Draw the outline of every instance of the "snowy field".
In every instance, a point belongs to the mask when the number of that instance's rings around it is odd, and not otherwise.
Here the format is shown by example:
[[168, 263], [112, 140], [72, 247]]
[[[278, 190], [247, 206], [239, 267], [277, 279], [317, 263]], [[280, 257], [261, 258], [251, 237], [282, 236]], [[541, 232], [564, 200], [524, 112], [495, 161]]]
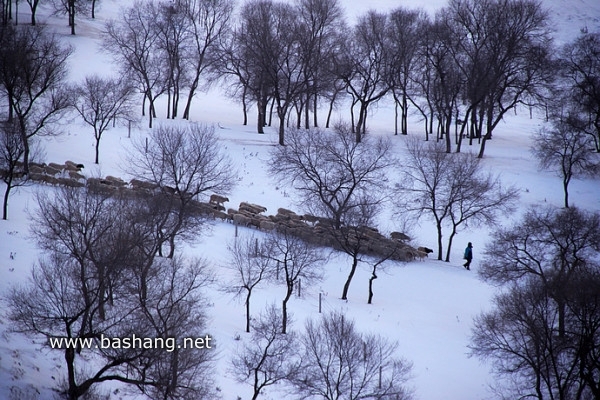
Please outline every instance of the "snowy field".
[[[341, 310], [354, 319], [360, 331], [378, 333], [399, 343], [399, 355], [414, 363], [410, 385], [419, 400], [490, 399], [489, 385], [494, 382], [488, 366], [467, 355], [472, 318], [489, 307], [495, 289], [477, 280], [476, 272], [480, 253], [488, 242], [488, 229], [461, 231], [454, 241], [451, 263], [429, 260], [406, 263], [389, 262], [376, 282], [373, 304], [367, 305], [368, 269], [363, 265], [354, 277], [347, 301], [340, 300], [343, 283], [348, 273], [349, 259], [341, 255], [332, 258], [325, 267], [326, 277], [319, 285], [305, 288], [301, 298], [294, 296], [289, 303], [295, 328], [302, 328], [305, 318], [318, 318], [318, 297], [322, 294], [324, 311]], [[278, 136], [274, 128], [267, 128], [265, 136], [256, 134], [253, 108], [249, 126], [243, 126], [240, 106], [214, 89], [198, 94], [193, 104], [192, 120], [218, 126], [217, 132], [239, 171], [240, 181], [229, 197], [228, 207], [236, 207], [242, 201], [264, 205], [272, 215], [280, 207], [300, 211], [290, 188], [282, 188], [267, 174], [265, 161]], [[545, 204], [562, 205], [561, 180], [550, 172], [539, 171], [529, 151], [531, 135], [541, 127], [542, 121], [537, 115], [531, 120], [527, 109], [519, 109], [499, 125], [487, 147], [483, 164], [501, 175], [503, 183], [517, 185], [521, 190], [520, 208], [514, 219], [528, 206]], [[19, 387], [24, 399], [50, 399], [54, 395], [50, 389], [64, 376], [63, 355], [40, 346], [41, 341], [9, 333], [5, 318], [0, 319], [0, 399], [11, 399], [11, 390]], [[61, 163], [68, 160], [84, 164], [86, 176], [117, 175], [127, 179], [124, 156], [129, 151], [132, 139], [144, 138], [148, 130], [144, 127], [135, 129], [129, 139], [125, 128], [113, 128], [102, 138], [99, 165], [93, 165], [94, 141], [90, 128], [75, 120], [65, 126], [65, 134], [45, 141], [46, 161]], [[24, 282], [39, 253], [29, 238], [28, 214], [35, 206], [32, 194], [48, 187], [30, 186], [12, 195], [9, 202], [9, 221], [0, 221], [0, 292], [4, 292], [8, 286]], [[249, 398], [252, 388], [235, 382], [227, 370], [231, 354], [249, 337], [244, 332], [244, 306], [215, 287], [209, 293], [210, 302], [208, 332], [218, 344], [218, 363], [214, 374], [223, 399]], [[70, 60], [70, 80], [78, 81], [90, 73], [110, 74], [114, 69], [107, 55], [99, 52], [98, 37], [105, 20], [118, 14], [118, 7], [126, 2], [103, 0], [96, 20], [79, 19], [77, 36], [69, 36], [65, 18], [47, 17], [47, 8], [39, 11], [40, 20], [52, 26], [76, 50]], [[549, 0], [544, 2], [551, 9], [558, 42], [570, 40], [586, 25], [591, 31], [600, 29], [600, 3], [593, 0]], [[208, 258], [220, 281], [226, 281], [229, 273], [223, 269], [227, 243], [234, 239], [235, 228], [232, 224], [217, 222], [197, 242], [187, 246], [186, 252]], [[598, 179], [574, 180], [570, 187], [573, 205], [592, 211], [600, 211], [600, 185]], [[393, 136], [393, 104], [383, 102], [369, 115], [368, 134]], [[375, 0], [368, 2], [343, 0], [349, 20], [371, 8], [384, 11], [400, 5], [415, 7], [416, 1]], [[254, 297], [252, 308], [255, 315], [268, 304], [280, 302], [284, 294], [284, 286], [262, 286]], [[435, 248], [435, 226], [425, 221], [412, 232], [413, 245]], [[468, 240], [474, 243], [474, 261], [470, 272], [462, 268], [462, 252]], [[421, 122], [412, 117], [408, 135], [423, 136]], [[379, 227], [384, 233], [400, 229], [393, 219], [387, 218]], [[430, 13], [445, 4], [442, 0], [423, 1], [423, 8]], [[264, 399], [282, 399], [276, 387], [265, 391]], [[404, 137], [392, 136], [398, 154], [402, 153]], [[168, 123], [160, 113], [166, 108], [159, 102], [157, 123]], [[348, 111], [340, 108], [338, 118], [349, 119]], [[28, 21], [28, 14], [23, 11], [19, 21]], [[252, 233], [245, 228], [240, 228], [240, 235]]]

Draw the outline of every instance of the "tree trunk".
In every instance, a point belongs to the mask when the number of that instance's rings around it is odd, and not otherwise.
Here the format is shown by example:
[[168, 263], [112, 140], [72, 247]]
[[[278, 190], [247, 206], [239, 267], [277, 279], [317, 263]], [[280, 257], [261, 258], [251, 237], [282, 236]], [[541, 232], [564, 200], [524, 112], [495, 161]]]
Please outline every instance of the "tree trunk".
[[374, 267], [372, 273], [372, 275], [369, 280], [369, 287], [368, 300], [368, 304], [372, 304], [373, 292], [373, 281], [378, 278], [376, 274], [376, 267]]
[[287, 323], [288, 319], [287, 310], [287, 303], [291, 296], [293, 292], [293, 281], [291, 281], [286, 278], [287, 282], [287, 291], [286, 296], [282, 302], [282, 333], [286, 335], [287, 329]]
[[448, 242], [445, 261], [448, 262], [450, 261], [450, 253], [453, 241], [453, 239], [456, 234], [457, 230], [456, 231], [457, 227], [455, 226], [453, 226], [453, 230], [449, 237]]
[[245, 303], [246, 311], [246, 332], [249, 333], [250, 331], [250, 304], [251, 290], [248, 290]]
[[341, 299], [343, 300], [347, 300], [347, 296], [349, 289], [350, 284], [355, 273], [358, 263], [358, 257], [357, 255], [353, 255], [353, 261], [352, 265], [351, 270], [346, 281], [344, 285]]
[[564, 199], [564, 206], [565, 208], [569, 208], [569, 197], [568, 186], [570, 181], [570, 177], [566, 177], [563, 179]]
[[395, 110], [394, 127], [394, 135], [398, 135], [398, 109], [399, 107], [397, 98], [395, 98], [395, 105], [394, 112]]
[[442, 239], [443, 235], [442, 234], [442, 230], [441, 221], [438, 221], [436, 224], [438, 240], [438, 257], [437, 259], [441, 261], [443, 259], [442, 256]]
[[401, 123], [402, 121], [401, 127], [403, 136], [408, 134], [407, 126], [408, 127], [407, 121], [408, 109], [408, 104], [407, 97], [405, 92], [403, 92], [402, 101], [403, 105], [402, 106]]
[[[248, 121], [247, 106], [247, 102], [246, 98], [247, 94], [247, 87], [244, 85], [242, 96], [243, 119], [243, 125], [246, 126], [247, 126]], [[184, 112], [184, 119], [186, 114]]]
[[75, 0], [68, 0], [68, 7], [69, 21], [69, 25], [71, 28], [71, 35], [75, 35]]
[[10, 192], [12, 188], [12, 177], [10, 176], [9, 175], [8, 182], [6, 182], [6, 186], [3, 203], [3, 220], [7, 220], [8, 204], [8, 203]]
[[330, 100], [328, 112], [326, 121], [326, 125], [325, 128], [329, 128], [330, 124], [331, 117], [334, 104], [336, 99], [337, 93], [334, 93], [331, 100]]
[[100, 137], [98, 136], [96, 137], [95, 154], [95, 164], [99, 164], [99, 151]]
[[76, 381], [75, 376], [75, 368], [74, 364], [75, 356], [75, 349], [71, 347], [67, 347], [65, 350], [65, 359], [67, 366], [67, 377], [68, 391], [67, 395], [69, 400], [78, 400], [79, 396], [79, 392]]
[[314, 127], [318, 127], [318, 115], [317, 111], [318, 107], [318, 96], [316, 92], [313, 97], [313, 125]]
[[260, 134], [264, 134], [265, 118], [266, 105], [263, 106], [262, 101], [262, 99], [259, 99], [257, 103], [258, 112], [257, 119], [257, 132]]

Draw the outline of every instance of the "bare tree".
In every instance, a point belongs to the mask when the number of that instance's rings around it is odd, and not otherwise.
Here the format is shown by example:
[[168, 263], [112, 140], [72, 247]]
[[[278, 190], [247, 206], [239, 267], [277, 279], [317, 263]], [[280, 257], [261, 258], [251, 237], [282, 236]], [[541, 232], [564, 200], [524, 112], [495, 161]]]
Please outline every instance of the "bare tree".
[[86, 77], [85, 81], [80, 85], [76, 86], [74, 90], [76, 98], [74, 106], [77, 111], [86, 124], [90, 125], [94, 129], [95, 147], [95, 163], [99, 164], [99, 149], [100, 141], [104, 132], [110, 127], [110, 124], [119, 121], [133, 121], [132, 101], [133, 89], [129, 84], [126, 79], [120, 78], [113, 79], [107, 78], [102, 78], [95, 75]]
[[597, 350], [598, 342], [597, 332], [600, 319], [600, 283], [598, 272], [579, 270], [574, 274], [570, 283], [562, 282], [568, 312], [568, 336], [560, 338], [557, 331], [559, 312], [557, 305], [549, 296], [544, 285], [539, 280], [531, 280], [524, 286], [515, 285], [494, 299], [495, 309], [479, 316], [475, 320], [471, 345], [471, 354], [490, 361], [497, 376], [495, 389], [504, 398], [514, 398], [559, 399], [563, 400], [596, 398], [600, 392], [597, 377], [600, 370], [600, 358]]
[[[547, 10], [543, 9], [541, 3], [531, 0], [452, 0], [447, 8], [439, 12], [448, 16], [444, 20], [449, 31], [447, 36], [455, 42], [447, 48], [452, 52], [456, 67], [459, 68], [466, 85], [464, 99], [468, 104], [464, 120], [469, 121], [474, 131], [473, 137], [479, 137], [481, 141], [478, 157], [483, 157], [486, 143], [491, 139], [493, 130], [509, 111], [521, 102], [530, 101], [533, 107], [535, 100], [539, 101], [544, 88], [554, 75], [550, 58], [552, 52]], [[460, 151], [462, 134], [456, 151]]]
[[[348, 288], [354, 274], [362, 246], [351, 239], [351, 232], [342, 230], [343, 225], [358, 227], [365, 223], [363, 210], [374, 210], [386, 197], [387, 170], [392, 164], [389, 141], [379, 138], [365, 137], [362, 143], [356, 142], [349, 128], [340, 124], [331, 131], [313, 129], [308, 131], [292, 130], [288, 132], [288, 146], [273, 149], [269, 163], [272, 172], [283, 181], [292, 185], [299, 194], [303, 206], [311, 213], [328, 219], [324, 227], [330, 231], [339, 246], [349, 254], [353, 254], [353, 263], [341, 298], [346, 299]], [[353, 222], [363, 219], [362, 224], [353, 224]], [[371, 219], [373, 214], [369, 211]]]
[[137, 2], [124, 13], [119, 21], [108, 21], [104, 34], [103, 48], [114, 56], [115, 60], [119, 63], [124, 75], [133, 79], [137, 87], [143, 94], [142, 115], [145, 115], [145, 102], [148, 101], [149, 128], [152, 128], [153, 119], [156, 115], [155, 100], [167, 90], [169, 69], [165, 64], [167, 57], [160, 51], [159, 40], [155, 22], [159, 12], [154, 2]]
[[30, 141], [34, 136], [56, 134], [52, 129], [58, 124], [72, 105], [71, 95], [63, 86], [67, 71], [66, 61], [72, 52], [71, 48], [60, 45], [56, 37], [46, 32], [43, 28], [27, 26], [3, 28], [0, 46], [0, 86], [7, 96], [9, 113], [9, 122], [16, 118], [24, 148], [23, 159], [25, 173], [29, 172]]
[[[425, 82], [419, 83], [426, 98], [427, 105], [431, 110], [431, 128], [433, 128], [434, 117], [438, 122], [437, 139], [445, 139], [446, 151], [451, 153], [452, 143], [450, 134], [453, 121], [457, 124], [460, 116], [459, 103], [460, 96], [465, 89], [464, 80], [459, 69], [454, 62], [451, 47], [455, 44], [444, 18], [449, 17], [440, 11], [435, 20], [427, 25], [425, 35], [426, 39], [422, 41], [423, 45], [422, 52], [422, 62], [425, 67]], [[460, 135], [462, 137], [465, 124], [463, 124]], [[456, 138], [457, 144], [460, 139]], [[423, 79], [419, 77], [415, 79]]]
[[398, 204], [398, 211], [412, 213], [416, 218], [429, 217], [433, 219], [437, 230], [438, 260], [442, 260], [444, 232], [449, 231], [445, 261], [449, 263], [452, 240], [460, 228], [481, 224], [492, 225], [499, 215], [506, 214], [512, 210], [518, 197], [518, 190], [513, 187], [503, 188], [499, 179], [483, 169], [474, 154], [448, 154], [443, 143], [423, 142], [415, 139], [407, 141], [407, 154], [406, 163], [403, 169], [404, 176], [398, 189], [400, 194]]
[[561, 55], [562, 70], [567, 80], [567, 90], [571, 97], [571, 101], [577, 105], [572, 108], [580, 114], [581, 128], [593, 138], [596, 151], [600, 153], [600, 83], [597, 77], [600, 75], [600, 67], [597, 62], [597, 55], [600, 50], [600, 32], [590, 32], [585, 31], [573, 43], [566, 44]]
[[26, 0], [30, 8], [31, 14], [31, 25], [34, 26], [36, 25], [36, 15], [38, 6], [40, 2], [40, 0]]
[[340, 41], [342, 34], [346, 29], [341, 6], [337, 0], [302, 0], [297, 3], [297, 8], [300, 21], [298, 32], [302, 61], [304, 65], [302, 69], [304, 80], [305, 93], [299, 97], [298, 118], [298, 129], [302, 123], [301, 115], [304, 111], [304, 129], [310, 129], [309, 114], [312, 108], [313, 116], [313, 126], [318, 127], [317, 110], [320, 97], [324, 97], [329, 91], [333, 92], [331, 97], [335, 97], [335, 78], [327, 66], [328, 61], [337, 50], [336, 46]]
[[569, 208], [569, 193], [568, 188], [572, 179], [578, 176], [591, 175], [595, 174], [598, 169], [598, 163], [596, 154], [592, 153], [593, 145], [593, 140], [587, 135], [579, 130], [567, 121], [555, 120], [550, 130], [543, 128], [535, 135], [532, 150], [542, 168], [554, 170], [562, 179], [564, 198], [564, 207]]
[[321, 250], [307, 243], [298, 237], [284, 230], [285, 231], [272, 233], [269, 237], [268, 242], [269, 253], [266, 255], [276, 266], [277, 271], [283, 275], [284, 282], [286, 289], [285, 295], [282, 304], [282, 318], [281, 325], [283, 334], [287, 333], [288, 319], [288, 303], [296, 286], [302, 284], [306, 287], [322, 279], [322, 265], [324, 261], [324, 256]]
[[[345, 49], [337, 54], [338, 58], [335, 62], [338, 75], [346, 85], [346, 89], [353, 98], [351, 110], [352, 116], [352, 130], [355, 134], [355, 141], [359, 143], [366, 132], [366, 123], [369, 106], [376, 103], [386, 95], [390, 89], [388, 78], [391, 76], [391, 50], [389, 36], [387, 32], [387, 15], [371, 11], [360, 18], [354, 29]], [[354, 105], [359, 103], [359, 114], [356, 123], [354, 116]]]
[[[7, 301], [15, 330], [34, 337], [43, 336], [50, 351], [63, 351], [67, 377], [66, 398], [74, 400], [84, 397], [93, 386], [108, 381], [116, 381], [131, 385], [142, 392], [166, 399], [195, 398], [210, 398], [211, 350], [179, 349], [175, 338], [201, 333], [201, 304], [194, 296], [203, 272], [186, 269], [186, 274], [180, 265], [175, 267], [175, 272], [163, 268], [151, 286], [156, 305], [146, 303], [142, 309], [136, 297], [121, 282], [114, 286], [113, 299], [109, 311], [102, 320], [98, 318], [98, 282], [82, 274], [82, 270], [75, 261], [56, 254], [47, 260], [41, 260], [33, 269], [30, 282], [24, 286], [11, 288]], [[94, 368], [84, 360], [94, 357]], [[150, 338], [155, 344], [141, 343]], [[136, 336], [140, 343], [134, 343]]]
[[372, 195], [372, 203], [380, 203], [385, 195], [384, 191], [387, 181], [387, 170], [392, 164], [389, 141], [382, 138], [367, 139], [362, 145], [353, 140], [353, 135], [348, 126], [339, 124], [331, 131], [317, 129], [305, 130], [290, 130], [287, 135], [289, 142], [285, 147], [275, 148], [271, 154], [269, 165], [272, 172], [285, 182], [291, 184], [299, 194], [303, 205], [314, 214], [333, 219], [336, 228], [341, 227], [344, 215], [354, 209], [365, 205], [360, 199], [366, 195]]
[[56, 13], [67, 14], [68, 18], [68, 25], [71, 29], [71, 34], [75, 35], [76, 32], [75, 27], [76, 25], [75, 20], [77, 14], [83, 14], [88, 12], [92, 3], [89, 1], [65, 0], [52, 0], [52, 4], [54, 8]]
[[207, 1], [208, 0], [186, 0], [186, 14], [189, 25], [188, 27], [193, 44], [189, 46], [188, 50], [185, 55], [185, 62], [189, 70], [194, 72], [190, 76], [189, 91], [186, 105], [183, 115], [183, 119], [189, 119], [191, 103], [194, 96], [199, 86], [201, 76], [214, 68], [218, 58], [218, 44], [228, 32], [230, 28], [230, 24], [234, 6], [230, 0]]
[[173, 256], [175, 249], [175, 240], [177, 236], [192, 237], [196, 235], [205, 218], [193, 212], [192, 201], [203, 195], [213, 192], [226, 194], [233, 186], [235, 174], [230, 160], [223, 151], [213, 128], [195, 124], [174, 127], [160, 126], [151, 132], [147, 148], [145, 142], [141, 140], [134, 143], [134, 151], [129, 158], [130, 172], [136, 178], [154, 183], [167, 195], [165, 199], [169, 202], [173, 221], [163, 233], [165, 241], [170, 245], [169, 257]]
[[244, 302], [246, 310], [246, 332], [250, 332], [251, 323], [250, 306], [251, 295], [254, 289], [262, 282], [271, 278], [274, 274], [274, 269], [273, 264], [269, 257], [269, 249], [266, 242], [258, 237], [251, 236], [246, 238], [238, 238], [231, 244], [227, 246], [230, 254], [230, 259], [227, 265], [234, 271], [236, 275], [232, 281], [227, 283], [225, 287], [225, 291], [234, 293], [237, 297], [245, 294], [245, 298]]
[[299, 372], [291, 381], [297, 395], [303, 398], [317, 397], [332, 400], [342, 398], [352, 400], [367, 398], [411, 399], [411, 395], [404, 385], [408, 381], [411, 364], [396, 355], [397, 345], [378, 335], [366, 334], [357, 331], [353, 322], [342, 313], [331, 313], [325, 315], [318, 321], [309, 320], [306, 324], [306, 332], [299, 338], [304, 348]]
[[522, 221], [510, 228], [498, 230], [493, 237], [494, 245], [486, 248], [485, 255], [479, 274], [483, 279], [491, 283], [504, 285], [531, 277], [535, 277], [544, 283], [548, 291], [548, 295], [556, 302], [559, 310], [558, 331], [563, 337], [566, 333], [565, 324], [565, 306], [561, 287], [569, 283], [570, 276], [585, 265], [596, 268], [595, 258], [600, 248], [600, 214], [582, 211], [574, 207], [557, 211], [550, 208], [539, 210], [529, 210]]
[[493, 245], [486, 248], [483, 266], [479, 271], [480, 276], [488, 282], [507, 287], [495, 300], [496, 308], [476, 318], [471, 348], [474, 355], [492, 360], [495, 371], [508, 380], [512, 393], [537, 398], [584, 399], [597, 397], [600, 387], [596, 378], [600, 372], [600, 355], [597, 350], [600, 315], [600, 267], [598, 263], [600, 230], [600, 215], [573, 208], [530, 210], [521, 221], [512, 226], [496, 231], [493, 236]]
[[12, 190], [26, 184], [28, 180], [28, 176], [22, 171], [21, 164], [21, 159], [24, 152], [24, 148], [18, 128], [15, 123], [8, 122], [0, 123], [0, 171], [2, 175], [2, 179], [6, 186], [3, 201], [3, 210], [2, 217], [5, 221], [8, 216], [8, 202], [10, 194]]
[[241, 350], [234, 355], [231, 361], [232, 371], [238, 381], [249, 383], [253, 386], [253, 393], [252, 400], [257, 400], [264, 388], [287, 381], [293, 378], [298, 372], [297, 351], [297, 336], [294, 332], [282, 333], [280, 329], [282, 324], [282, 314], [273, 306], [269, 306], [253, 325], [254, 331], [250, 340]]
[[[195, 398], [211, 398], [210, 373], [213, 357], [208, 339], [202, 352], [176, 340], [180, 338], [204, 336], [203, 300], [201, 290], [212, 278], [204, 262], [197, 260], [188, 262], [177, 258], [171, 260], [155, 259], [152, 253], [147, 260], [141, 248], [152, 247], [147, 241], [157, 240], [155, 235], [140, 235], [139, 225], [148, 226], [143, 213], [139, 214], [138, 203], [130, 199], [102, 196], [83, 189], [61, 189], [55, 197], [39, 195], [38, 210], [32, 217], [34, 221], [33, 236], [47, 255], [34, 267], [30, 284], [12, 288], [8, 298], [11, 319], [15, 324], [15, 329], [28, 335], [45, 337], [52, 352], [59, 349], [64, 353], [67, 376], [65, 394], [69, 399], [80, 399], [95, 385], [108, 381], [117, 381], [132, 385], [143, 393], [166, 399]], [[142, 277], [139, 265], [151, 263]], [[95, 359], [93, 368], [86, 360]]]
[[[98, 195], [81, 188], [66, 188], [61, 188], [53, 195], [43, 192], [38, 193], [36, 197], [38, 208], [31, 216], [33, 223], [31, 233], [40, 248], [45, 251], [65, 257], [69, 263], [74, 262], [82, 270], [79, 274], [84, 281], [92, 278], [97, 281], [97, 293], [87, 292], [86, 286], [80, 288], [89, 308], [93, 305], [92, 298], [96, 298], [96, 311], [101, 319], [105, 314], [105, 306], [112, 296], [111, 291], [121, 277], [123, 264], [128, 264], [139, 255], [134, 252], [136, 242], [130, 238], [125, 220], [125, 204], [107, 195]], [[82, 329], [88, 329], [92, 316], [87, 313], [81, 317]]]
[[231, 66], [240, 67], [247, 67], [251, 73], [237, 76], [242, 78], [246, 76], [251, 78], [248, 87], [257, 104], [259, 113], [258, 124], [258, 131], [262, 134], [262, 129], [266, 122], [266, 111], [268, 99], [272, 97], [277, 106], [277, 115], [279, 119], [279, 144], [284, 145], [285, 126], [288, 113], [294, 102], [306, 91], [303, 76], [303, 70], [305, 66], [301, 57], [298, 30], [298, 20], [293, 6], [268, 0], [259, 0], [246, 3], [242, 12], [242, 25], [236, 33], [234, 44], [234, 50], [228, 54], [234, 55], [234, 61], [240, 57], [246, 57], [247, 63], [236, 62]]
[[409, 100], [414, 101], [416, 93], [412, 83], [415, 78], [419, 58], [422, 39], [426, 29], [426, 14], [421, 10], [411, 10], [403, 8], [397, 8], [390, 13], [388, 21], [390, 36], [390, 52], [392, 57], [388, 79], [396, 107], [395, 134], [398, 135], [398, 121], [397, 108], [401, 109], [401, 133], [405, 135], [408, 133], [408, 110]]
[[[134, 334], [152, 338], [163, 338], [171, 340], [170, 347], [152, 349], [145, 358], [140, 357], [128, 366], [136, 378], [147, 383], [139, 385], [140, 391], [152, 398], [159, 398], [168, 400], [185, 399], [207, 399], [218, 398], [213, 380], [216, 342], [205, 330], [207, 326], [204, 310], [208, 302], [204, 295], [204, 289], [215, 280], [207, 261], [200, 259], [185, 260], [179, 257], [171, 259], [157, 259], [153, 264], [144, 285], [148, 288], [147, 298], [139, 303], [137, 314], [131, 317], [138, 322], [133, 324], [128, 337]], [[134, 284], [131, 289], [134, 296], [139, 299], [138, 293], [141, 287]], [[185, 342], [186, 338], [194, 338], [194, 345]], [[106, 356], [114, 357], [110, 348]]]

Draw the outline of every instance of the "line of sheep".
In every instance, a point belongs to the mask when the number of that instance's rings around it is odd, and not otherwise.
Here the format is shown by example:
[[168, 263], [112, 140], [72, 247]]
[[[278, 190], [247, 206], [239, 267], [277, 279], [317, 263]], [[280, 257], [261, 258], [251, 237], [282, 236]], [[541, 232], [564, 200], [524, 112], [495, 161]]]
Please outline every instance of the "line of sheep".
[[[332, 220], [308, 214], [301, 215], [284, 208], [279, 208], [276, 215], [265, 215], [267, 207], [242, 201], [237, 209], [231, 208], [226, 210], [224, 204], [230, 200], [226, 197], [213, 194], [207, 203], [191, 199], [189, 203], [190, 209], [194, 212], [233, 223], [237, 225], [253, 228], [265, 231], [284, 230], [308, 242], [321, 246], [335, 248], [341, 250], [341, 243], [351, 246], [357, 245], [361, 253], [386, 257], [397, 260], [408, 261], [425, 258], [431, 250], [424, 247], [414, 248], [407, 243], [411, 239], [401, 232], [392, 232], [389, 238], [383, 235], [374, 227], [342, 227], [337, 231], [330, 228]], [[74, 187], [82, 187], [87, 186], [89, 190], [99, 193], [112, 194], [119, 192], [136, 196], [151, 195], [157, 192], [159, 186], [153, 183], [136, 179], [127, 182], [118, 177], [110, 176], [103, 178], [92, 177], [88, 178], [81, 174], [83, 166], [67, 160], [64, 164], [30, 164], [30, 179], [54, 185], [62, 185]], [[170, 188], [162, 188], [163, 192], [171, 193]]]

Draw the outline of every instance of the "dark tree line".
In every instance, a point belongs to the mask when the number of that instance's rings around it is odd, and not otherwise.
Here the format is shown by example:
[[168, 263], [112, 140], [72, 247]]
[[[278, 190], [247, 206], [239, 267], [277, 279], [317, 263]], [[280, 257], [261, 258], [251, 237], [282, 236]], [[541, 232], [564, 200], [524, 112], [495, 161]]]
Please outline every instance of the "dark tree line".
[[600, 232], [600, 215], [572, 208], [529, 210], [522, 220], [511, 227], [498, 230], [494, 235], [492, 245], [486, 248], [484, 261], [479, 273], [485, 281], [503, 286], [504, 290], [494, 299], [495, 309], [476, 317], [471, 347], [473, 355], [491, 360], [494, 371], [499, 374], [499, 391], [510, 397], [545, 399], [591, 399], [600, 397], [600, 352], [600, 269], [598, 263]]
[[182, 94], [188, 92], [182, 118], [188, 119], [192, 100], [201, 84], [206, 81], [205, 75], [212, 71], [217, 56], [215, 47], [228, 26], [233, 9], [232, 3], [228, 0], [211, 1], [201, 0], [184, 0], [175, 2], [163, 1], [139, 2], [128, 8], [120, 18], [107, 24], [104, 39], [104, 48], [114, 56], [124, 75], [129, 77], [143, 96], [142, 114], [148, 113], [150, 128], [156, 115], [155, 102], [158, 97], [166, 94], [168, 98], [167, 107], [167, 118], [176, 118], [179, 114], [179, 107]]
[[[213, 354], [209, 349], [197, 350], [178, 346], [177, 338], [206, 336], [203, 288], [212, 281], [212, 274], [203, 260], [181, 258], [174, 245], [180, 240], [193, 240], [201, 234], [207, 222], [206, 217], [193, 208], [192, 202], [211, 189], [226, 193], [234, 179], [228, 160], [222, 153], [212, 130], [200, 125], [188, 129], [156, 127], [148, 145], [132, 152], [132, 172], [145, 186], [126, 191], [114, 190], [89, 178], [87, 188], [60, 188], [37, 195], [37, 207], [31, 215], [33, 237], [44, 254], [33, 268], [28, 284], [11, 288], [6, 300], [15, 330], [34, 337], [42, 337], [48, 346], [56, 338], [89, 341], [90, 347], [81, 342], [50, 351], [63, 351], [66, 369], [65, 386], [59, 389], [70, 399], [83, 398], [102, 382], [117, 381], [131, 385], [152, 398], [173, 399], [191, 399], [212, 398], [214, 394], [211, 378]], [[134, 334], [137, 338], [157, 338], [164, 341], [162, 345], [139, 346], [104, 345], [103, 338], [132, 338]]]
[[[50, 5], [56, 14], [66, 14], [68, 18], [68, 25], [72, 35], [76, 35], [76, 16], [82, 14], [88, 14], [94, 19], [99, 0], [46, 0], [41, 3]], [[19, 0], [0, 0], [0, 25], [7, 25], [13, 22], [13, 13], [14, 15], [14, 24], [18, 25], [19, 4], [23, 2]], [[41, 0], [26, 0], [31, 15], [30, 24], [33, 26], [37, 25], [37, 13]]]
[[[37, 200], [38, 208], [32, 216], [32, 234], [45, 255], [34, 265], [28, 284], [12, 287], [6, 298], [10, 318], [16, 331], [44, 339], [45, 347], [58, 338], [74, 340], [75, 344], [51, 348], [52, 352], [62, 351], [64, 357], [65, 375], [64, 386], [59, 388], [66, 398], [76, 400], [94, 392], [99, 383], [110, 381], [122, 382], [153, 398], [173, 399], [192, 398], [210, 398], [214, 390], [211, 381], [214, 353], [208, 349], [201, 350], [178, 348], [177, 338], [206, 336], [203, 289], [210, 281], [210, 272], [203, 260], [188, 260], [178, 257], [168, 259], [156, 257], [159, 237], [153, 224], [157, 211], [153, 203], [161, 200], [150, 196], [135, 198], [110, 196], [81, 189], [63, 188], [52, 194], [38, 195]], [[134, 338], [160, 338], [164, 345], [114, 344], [114, 338]], [[90, 340], [87, 346], [78, 340]]]
[[[407, 133], [408, 104], [414, 105], [426, 122], [426, 133], [431, 134], [437, 124], [437, 137], [447, 141], [447, 151], [451, 151], [451, 130], [461, 121], [461, 136], [455, 131], [455, 145], [459, 152], [463, 133], [480, 142], [479, 157], [483, 156], [486, 142], [507, 112], [522, 103], [533, 106], [543, 104], [545, 89], [552, 79], [551, 42], [546, 13], [536, 1], [504, 0], [499, 1], [452, 1], [432, 18], [419, 10], [396, 9], [388, 14], [372, 12], [363, 15], [353, 27], [347, 27], [336, 1], [302, 2], [295, 7], [270, 1], [257, 1], [246, 3], [242, 16], [225, 50], [224, 70], [236, 78], [237, 94], [241, 96], [246, 111], [248, 98], [258, 105], [258, 128], [260, 133], [267, 122], [268, 103], [273, 102], [280, 120], [279, 135], [283, 145], [283, 129], [290, 104], [297, 109], [297, 127], [303, 120], [306, 128], [310, 111], [316, 112], [317, 107], [312, 108], [309, 98], [335, 101], [344, 93], [349, 97], [352, 126], [358, 142], [365, 133], [369, 108], [390, 93], [401, 111], [401, 132]], [[327, 29], [320, 29], [319, 43], [327, 45], [314, 48], [313, 43], [314, 19], [304, 19], [307, 10], [314, 10], [308, 15], [321, 15]], [[322, 61], [317, 64], [304, 61], [307, 57], [304, 48], [312, 48], [311, 57]], [[288, 29], [284, 32], [276, 31], [290, 14], [297, 17], [284, 22]], [[312, 80], [332, 83], [327, 85], [311, 84]]]

